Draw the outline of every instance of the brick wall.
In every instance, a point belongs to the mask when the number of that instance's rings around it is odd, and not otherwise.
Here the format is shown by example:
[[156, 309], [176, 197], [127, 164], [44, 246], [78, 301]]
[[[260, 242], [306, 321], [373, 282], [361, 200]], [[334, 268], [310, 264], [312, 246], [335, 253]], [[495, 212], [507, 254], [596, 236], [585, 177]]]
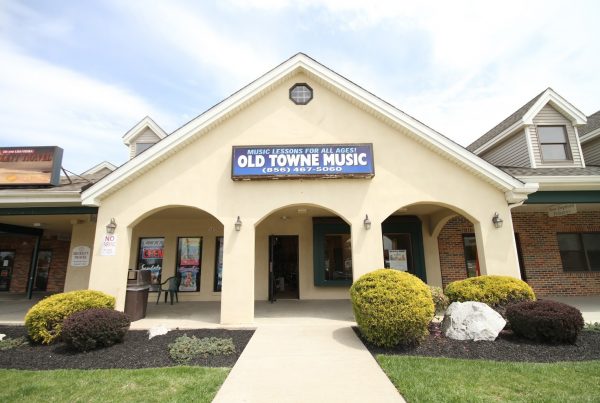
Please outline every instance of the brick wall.
[[576, 214], [559, 217], [548, 217], [548, 213], [525, 213], [513, 212], [513, 225], [520, 238], [522, 250], [522, 254], [528, 282], [539, 296], [550, 295], [579, 296], [600, 295], [600, 272], [567, 272], [563, 271], [556, 232], [600, 232], [600, 211], [594, 212], [580, 212]]
[[[548, 217], [548, 213], [518, 212], [513, 212], [513, 224], [515, 231], [520, 237], [523, 261], [528, 282], [532, 287], [538, 296], [560, 295], [573, 296], [600, 295], [600, 272], [565, 272], [562, 267], [556, 232], [600, 232], [600, 211], [594, 212], [582, 212], [572, 215], [557, 217]], [[473, 225], [463, 217], [456, 217], [448, 222], [439, 235], [438, 240], [442, 281], [444, 286], [453, 281], [466, 278], [466, 271], [462, 233], [473, 233]]]
[[438, 237], [438, 245], [440, 256], [440, 264], [443, 287], [453, 281], [462, 280], [467, 278], [467, 271], [464, 253], [463, 236], [464, 233], [474, 233], [473, 225], [468, 220], [461, 216], [457, 216], [449, 221], [443, 228]]
[[[25, 293], [27, 290], [27, 284], [33, 250], [35, 242], [35, 237], [27, 236], [9, 236], [5, 235], [0, 237], [0, 250], [5, 251], [15, 251], [15, 258], [9, 292], [14, 293]], [[48, 275], [47, 292], [62, 292], [64, 289], [64, 285], [68, 260], [70, 241], [59, 240], [54, 236], [44, 236], [40, 243], [40, 250], [48, 250], [52, 251], [52, 258]]]

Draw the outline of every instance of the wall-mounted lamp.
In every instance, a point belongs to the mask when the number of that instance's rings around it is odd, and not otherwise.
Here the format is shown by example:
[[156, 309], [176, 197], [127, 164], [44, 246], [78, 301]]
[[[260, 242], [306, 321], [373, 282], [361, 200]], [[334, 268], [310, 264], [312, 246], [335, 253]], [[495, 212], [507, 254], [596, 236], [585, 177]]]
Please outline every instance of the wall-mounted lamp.
[[503, 220], [500, 218], [498, 213], [496, 211], [492, 219], [492, 221], [495, 227], [497, 228], [501, 228], [503, 224]]
[[114, 234], [115, 230], [117, 226], [116, 221], [115, 223], [115, 218], [111, 218], [111, 219], [110, 223], [106, 225], [106, 233], [109, 234]]
[[365, 230], [369, 230], [371, 228], [371, 224], [372, 224], [368, 216], [369, 215], [366, 215], [364, 221], [363, 221]]
[[235, 229], [236, 231], [240, 231], [242, 226], [242, 221], [241, 221], [239, 216], [238, 215], [236, 222], [234, 223]]

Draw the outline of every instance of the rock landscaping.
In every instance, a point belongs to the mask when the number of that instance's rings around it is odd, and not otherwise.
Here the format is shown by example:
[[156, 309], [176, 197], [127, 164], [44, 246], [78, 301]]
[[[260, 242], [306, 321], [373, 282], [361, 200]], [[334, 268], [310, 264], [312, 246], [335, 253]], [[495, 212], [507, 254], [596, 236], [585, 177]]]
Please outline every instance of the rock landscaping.
[[[232, 367], [237, 360], [255, 331], [253, 330], [198, 329], [186, 330], [176, 330], [169, 331], [166, 335], [159, 335], [149, 339], [147, 330], [129, 330], [123, 342], [109, 347], [97, 349], [86, 352], [78, 352], [68, 348], [64, 343], [59, 342], [48, 345], [35, 344], [28, 342], [22, 345], [0, 351], [0, 368], [36, 370], [63, 369], [146, 368], [175, 366], [180, 365], [169, 356], [169, 345], [173, 343], [180, 337], [185, 335], [199, 339], [209, 337], [221, 339], [231, 339], [235, 347], [233, 352], [226, 354], [201, 354], [186, 361], [186, 365], [213, 367]], [[0, 334], [6, 334], [5, 340], [10, 339], [28, 338], [25, 326], [14, 326], [0, 325]]]

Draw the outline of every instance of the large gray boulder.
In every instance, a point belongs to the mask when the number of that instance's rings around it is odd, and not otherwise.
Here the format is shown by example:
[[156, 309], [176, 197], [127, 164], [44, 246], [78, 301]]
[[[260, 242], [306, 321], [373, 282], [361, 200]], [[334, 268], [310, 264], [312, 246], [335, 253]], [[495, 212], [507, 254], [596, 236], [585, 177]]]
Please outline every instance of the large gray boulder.
[[457, 340], [471, 340], [478, 341], [482, 340], [491, 341], [495, 340], [500, 332], [506, 324], [506, 322], [501, 315], [484, 303], [468, 301], [470, 302], [455, 302], [450, 305], [446, 311], [442, 324], [442, 331], [446, 337]]

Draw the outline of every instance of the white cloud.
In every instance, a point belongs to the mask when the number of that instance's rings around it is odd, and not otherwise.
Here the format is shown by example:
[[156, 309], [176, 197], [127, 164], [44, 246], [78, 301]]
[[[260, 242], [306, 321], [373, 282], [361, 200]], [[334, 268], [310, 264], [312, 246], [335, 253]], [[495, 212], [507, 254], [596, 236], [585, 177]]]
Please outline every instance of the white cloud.
[[106, 159], [118, 164], [126, 160], [126, 149], [120, 137], [144, 116], [150, 114], [162, 125], [172, 124], [171, 118], [157, 110], [144, 100], [126, 89], [92, 79], [81, 74], [20, 53], [14, 48], [0, 42], [0, 94], [4, 94], [0, 100], [0, 141], [2, 145], [58, 145], [65, 149], [63, 166], [71, 171], [80, 172]]

